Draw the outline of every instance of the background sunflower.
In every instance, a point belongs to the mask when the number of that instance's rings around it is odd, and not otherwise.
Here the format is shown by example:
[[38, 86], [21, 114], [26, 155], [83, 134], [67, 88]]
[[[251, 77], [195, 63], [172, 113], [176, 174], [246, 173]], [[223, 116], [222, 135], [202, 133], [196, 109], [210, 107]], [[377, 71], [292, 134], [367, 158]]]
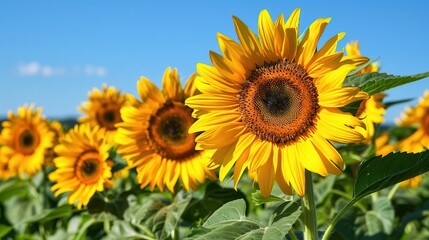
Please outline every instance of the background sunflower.
[[131, 167], [137, 167], [137, 181], [142, 188], [149, 186], [152, 192], [156, 186], [163, 192], [165, 185], [169, 191], [174, 192], [179, 178], [182, 186], [187, 190], [197, 188], [197, 183], [203, 183], [206, 177], [214, 178], [213, 172], [208, 169], [200, 151], [195, 150], [195, 143], [196, 133], [187, 133], [194, 120], [191, 115], [192, 109], [184, 105], [184, 100], [193, 95], [195, 91], [193, 84], [196, 74], [191, 75], [183, 91], [181, 86], [177, 69], [166, 68], [162, 81], [163, 91], [159, 90], [152, 82], [145, 77], [141, 77], [137, 84], [137, 90], [142, 101], [141, 105], [124, 108], [121, 112], [124, 122], [117, 124], [119, 130], [115, 140], [119, 144], [118, 151], [128, 161]]
[[105, 130], [98, 127], [91, 128], [88, 124], [77, 125], [72, 129], [60, 140], [60, 144], [54, 149], [58, 156], [53, 160], [56, 168], [53, 172], [49, 174], [49, 179], [55, 183], [50, 189], [55, 192], [56, 197], [62, 193], [66, 192], [70, 192], [68, 199], [69, 204], [77, 203], [77, 207], [80, 208], [87, 205], [89, 201], [96, 191], [104, 191], [104, 184], [111, 185], [113, 184], [110, 179], [112, 177], [111, 168], [107, 162], [109, 155], [108, 151], [112, 147], [104, 141]]
[[116, 123], [122, 122], [120, 111], [122, 107], [126, 106], [127, 103], [125, 95], [121, 93], [121, 91], [117, 90], [112, 86], [108, 87], [104, 83], [101, 91], [95, 87], [91, 92], [88, 93], [88, 97], [89, 101], [83, 103], [78, 109], [85, 114], [85, 115], [78, 118], [78, 122], [83, 123], [89, 123], [93, 127], [98, 126], [106, 129], [106, 140], [110, 143], [114, 143], [114, 137], [117, 131]]
[[8, 120], [2, 123], [3, 128], [0, 137], [0, 143], [3, 154], [8, 155], [8, 167], [13, 171], [17, 171], [18, 175], [22, 178], [26, 175], [29, 176], [33, 176], [37, 171], [41, 169], [43, 163], [46, 150], [53, 146], [54, 133], [50, 129], [46, 121], [44, 116], [41, 115], [42, 109], [40, 108], [34, 109], [35, 105], [19, 107], [16, 115], [10, 110], [8, 114]]

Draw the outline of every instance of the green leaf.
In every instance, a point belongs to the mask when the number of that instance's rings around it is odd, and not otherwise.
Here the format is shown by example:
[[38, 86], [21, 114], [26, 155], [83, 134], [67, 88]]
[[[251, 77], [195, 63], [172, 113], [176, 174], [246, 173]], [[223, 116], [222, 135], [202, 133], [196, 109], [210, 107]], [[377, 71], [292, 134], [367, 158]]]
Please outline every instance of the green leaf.
[[139, 233], [128, 223], [124, 221], [116, 220], [117, 221], [113, 221], [113, 225], [106, 237], [102, 238], [105, 240], [109, 240], [128, 239], [150, 239], [150, 237], [148, 237]]
[[150, 199], [146, 201], [145, 200], [144, 204], [130, 207], [125, 211], [124, 215], [124, 219], [129, 222], [133, 224], [139, 224], [154, 216], [158, 211], [166, 205], [165, 203], [158, 199]]
[[386, 157], [377, 156], [369, 159], [361, 164], [358, 171], [358, 174], [354, 188], [354, 198], [360, 198], [403, 181], [422, 174], [429, 171], [429, 151], [426, 151], [414, 154], [401, 152], [388, 154]]
[[391, 234], [393, 228], [393, 224], [395, 213], [392, 205], [389, 199], [385, 197], [379, 197], [375, 202], [372, 210], [367, 212], [365, 216], [367, 231], [367, 235], [370, 236], [381, 233]]
[[90, 227], [95, 224], [103, 222], [100, 220], [94, 219], [87, 215], [82, 215], [81, 217], [81, 221], [79, 226], [78, 233], [74, 236], [73, 240], [82, 240], [86, 239], [87, 232]]
[[257, 190], [251, 194], [253, 203], [257, 206], [262, 204], [274, 202], [282, 202], [285, 200], [281, 198], [276, 196], [271, 195], [268, 197], [267, 198], [263, 196], [259, 190]]
[[73, 212], [71, 205], [64, 205], [59, 207], [51, 209], [47, 209], [43, 210], [40, 214], [23, 219], [20, 223], [30, 223], [39, 222], [43, 223], [50, 220], [59, 218], [64, 217], [70, 216]]
[[413, 98], [406, 98], [408, 99], [404, 99], [393, 101], [391, 101], [384, 103], [384, 106], [386, 109], [390, 107], [395, 105], [404, 103], [409, 102], [415, 99]]
[[26, 194], [28, 191], [28, 181], [16, 180], [15, 181], [11, 181], [3, 182], [0, 184], [0, 202], [6, 201], [8, 199], [15, 196], [22, 195]]
[[211, 215], [206, 221], [203, 225], [204, 226], [220, 223], [230, 220], [239, 220], [243, 217], [245, 217], [246, 204], [244, 200], [242, 199], [238, 199], [225, 204]]
[[224, 188], [218, 185], [218, 183], [212, 182], [206, 186], [203, 198], [199, 199], [193, 198], [187, 207], [182, 217], [185, 220], [189, 222], [195, 222], [200, 220], [205, 219], [218, 209], [224, 204], [230, 201], [238, 199], [245, 198], [245, 195], [241, 191], [237, 191], [231, 188]]
[[174, 231], [179, 222], [184, 211], [191, 199], [192, 195], [181, 190], [175, 197], [173, 202], [169, 205], [165, 206], [158, 211], [154, 216], [148, 223], [148, 225], [152, 230], [155, 234], [158, 239], [167, 239]]
[[263, 239], [283, 239], [287, 233], [292, 227], [292, 226], [300, 216], [302, 211], [299, 203], [293, 202], [284, 202], [275, 210], [270, 220], [270, 223], [266, 229], [263, 235]]
[[6, 225], [0, 224], [0, 238], [1, 238], [9, 233], [13, 228], [13, 227]]
[[211, 215], [203, 225], [197, 228], [192, 229], [191, 233], [187, 237], [187, 239], [202, 240], [207, 240], [211, 239], [215, 240], [219, 239], [223, 239], [227, 240], [231, 239], [283, 239], [288, 231], [299, 217], [301, 213], [301, 209], [298, 203], [292, 202], [286, 202], [280, 205], [274, 212], [270, 219], [270, 222], [268, 226], [250, 219], [245, 216], [246, 210], [246, 202], [242, 199], [238, 199], [225, 204]]
[[319, 182], [314, 185], [314, 189], [315, 201], [316, 205], [322, 204], [325, 199], [328, 195], [333, 187], [336, 179], [336, 176], [334, 175], [330, 175], [325, 178], [324, 178]]
[[418, 74], [405, 76], [401, 76], [389, 75], [385, 73], [372, 72], [370, 73], [366, 73], [358, 75], [349, 76], [344, 80], [343, 87], [360, 87], [362, 91], [364, 91], [371, 95], [388, 90], [395, 87], [399, 86], [419, 80], [425, 78], [429, 76], [429, 72], [426, 72]]

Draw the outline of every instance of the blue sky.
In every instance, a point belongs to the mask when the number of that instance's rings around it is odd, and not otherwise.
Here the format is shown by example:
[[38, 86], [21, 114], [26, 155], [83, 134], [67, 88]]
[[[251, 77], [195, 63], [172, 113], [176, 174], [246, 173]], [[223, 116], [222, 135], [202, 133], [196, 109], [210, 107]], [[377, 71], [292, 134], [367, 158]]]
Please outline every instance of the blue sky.
[[[311, 22], [320, 17], [333, 17], [320, 42], [325, 41], [336, 33], [344, 31], [348, 34], [340, 43], [341, 48], [351, 40], [359, 40], [363, 54], [373, 59], [378, 58], [383, 72], [399, 75], [411, 74], [429, 71], [429, 19], [427, 15], [429, 0], [411, 1], [260, 1], [239, 0], [193, 1], [1, 1], [0, 6], [0, 117], [26, 103], [34, 103], [42, 108], [48, 118], [76, 117], [80, 115], [76, 108], [87, 99], [87, 93], [94, 87], [101, 88], [103, 82], [136, 95], [136, 82], [142, 74], [159, 86], [164, 71], [168, 66], [177, 67], [183, 82], [195, 71], [195, 66], [197, 62], [209, 63], [208, 50], [219, 52], [216, 36], [219, 32], [236, 39], [232, 18], [233, 14], [244, 21], [251, 29], [256, 30], [259, 12], [266, 8], [274, 19], [282, 12], [287, 16], [297, 7], [301, 8], [300, 31], [304, 30]], [[407, 104], [412, 106], [429, 86], [429, 78], [389, 91], [387, 101], [408, 98], [417, 99]], [[389, 123], [399, 116], [405, 105], [389, 108], [386, 118]]]

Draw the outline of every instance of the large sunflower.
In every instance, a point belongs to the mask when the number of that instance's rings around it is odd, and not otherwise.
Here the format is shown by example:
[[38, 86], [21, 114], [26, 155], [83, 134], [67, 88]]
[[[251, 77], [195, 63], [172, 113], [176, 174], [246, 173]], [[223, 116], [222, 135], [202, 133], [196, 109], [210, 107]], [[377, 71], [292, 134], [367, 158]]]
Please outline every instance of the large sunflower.
[[[366, 126], [366, 130], [361, 133], [365, 134], [366, 140], [364, 141], [368, 144], [371, 144], [373, 135], [375, 134], [375, 129], [374, 124], [379, 124], [384, 122], [384, 118], [383, 116], [386, 112], [385, 106], [382, 101], [386, 95], [383, 93], [378, 93], [361, 102], [356, 116], [364, 122]], [[354, 41], [346, 45], [346, 51], [348, 56], [361, 56], [358, 42]], [[379, 70], [378, 64], [373, 62], [358, 72], [360, 74], [371, 72], [378, 72]]]
[[111, 146], [104, 141], [105, 130], [98, 127], [91, 128], [87, 123], [83, 125], [77, 125], [72, 129], [60, 140], [60, 144], [56, 146], [54, 150], [58, 156], [54, 160], [56, 170], [49, 175], [49, 179], [56, 183], [50, 189], [55, 192], [55, 196], [65, 192], [71, 192], [68, 200], [69, 204], [77, 203], [79, 208], [88, 204], [89, 201], [96, 191], [104, 191], [104, 184], [112, 185], [110, 179], [112, 176], [111, 171], [111, 167], [106, 163], [109, 156], [108, 152]]
[[132, 107], [124, 108], [121, 112], [124, 122], [118, 124], [118, 133], [115, 140], [119, 145], [118, 152], [130, 163], [131, 167], [137, 167], [137, 181], [142, 188], [149, 185], [152, 192], [156, 186], [163, 192], [165, 185], [172, 193], [179, 178], [183, 187], [187, 190], [196, 188], [198, 182], [203, 183], [206, 177], [214, 177], [213, 172], [208, 169], [200, 151], [195, 150], [195, 144], [196, 133], [189, 134], [188, 129], [195, 120], [191, 115], [192, 110], [184, 104], [184, 100], [196, 93], [193, 84], [196, 74], [192, 75], [188, 80], [184, 90], [182, 90], [177, 69], [166, 68], [162, 81], [163, 91], [161, 91], [147, 78], [141, 77], [137, 84], [138, 93], [143, 103], [139, 105], [134, 103]]
[[114, 143], [114, 136], [117, 131], [115, 124], [123, 121], [120, 114], [120, 109], [125, 106], [127, 102], [125, 95], [121, 93], [121, 91], [115, 89], [113, 86], [108, 87], [104, 83], [101, 91], [95, 87], [91, 92], [88, 93], [89, 102], [83, 102], [79, 109], [82, 112], [86, 114], [77, 120], [81, 123], [90, 123], [91, 127], [99, 126], [100, 127], [104, 127], [106, 130], [106, 140], [110, 143]]
[[221, 34], [217, 36], [223, 56], [213, 52], [210, 55], [213, 66], [198, 63], [197, 70], [201, 76], [196, 79], [196, 87], [202, 94], [191, 97], [185, 103], [194, 110], [193, 114], [198, 120], [192, 125], [190, 132], [202, 132], [196, 139], [198, 147], [213, 150], [212, 164], [220, 166], [220, 179], [223, 180], [234, 165], [234, 180], [236, 185], [246, 167], [251, 172], [257, 172], [258, 182], [262, 195], [269, 196], [275, 180], [285, 194], [292, 194], [291, 187], [302, 197], [305, 192], [305, 169], [324, 176], [329, 173], [340, 174], [345, 166], [341, 156], [333, 146], [331, 141], [346, 143], [363, 141], [365, 137], [356, 129], [365, 127], [364, 123], [349, 113], [343, 112], [338, 108], [358, 100], [367, 99], [367, 94], [354, 87], [343, 88], [342, 84], [347, 74], [358, 65], [367, 62], [368, 58], [357, 56], [343, 56], [343, 52], [336, 52], [337, 43], [346, 34], [340, 33], [328, 40], [321, 49], [317, 49], [318, 41], [330, 18], [317, 19], [299, 39], [298, 34], [298, 26], [300, 10], [296, 9], [285, 23], [281, 14], [274, 23], [267, 11], [263, 10], [259, 17], [258, 29], [259, 37], [254, 33], [238, 18], [233, 17], [239, 43]]
[[8, 167], [13, 170], [16, 171], [22, 179], [25, 175], [30, 176], [34, 175], [37, 171], [41, 169], [44, 159], [45, 151], [52, 146], [54, 134], [50, 129], [45, 119], [41, 114], [42, 108], [34, 109], [35, 105], [19, 107], [16, 115], [11, 110], [8, 114], [8, 120], [2, 123], [3, 128], [0, 137], [0, 145], [2, 145], [2, 152], [9, 157]]

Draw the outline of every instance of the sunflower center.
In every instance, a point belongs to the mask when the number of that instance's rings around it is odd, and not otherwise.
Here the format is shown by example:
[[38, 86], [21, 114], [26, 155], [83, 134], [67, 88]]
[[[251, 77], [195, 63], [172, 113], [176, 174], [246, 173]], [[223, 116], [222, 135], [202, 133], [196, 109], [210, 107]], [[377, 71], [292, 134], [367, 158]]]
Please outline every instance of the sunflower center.
[[155, 144], [155, 150], [162, 156], [166, 158], [178, 160], [185, 159], [195, 154], [195, 141], [196, 133], [191, 134], [187, 133], [189, 128], [195, 120], [191, 115], [192, 110], [181, 102], [168, 101], [151, 117], [150, 122], [149, 131], [150, 137]]
[[243, 121], [247, 128], [261, 139], [278, 144], [286, 144], [297, 141], [301, 137], [307, 136], [315, 124], [319, 107], [318, 102], [318, 94], [312, 78], [308, 74], [303, 67], [293, 62], [285, 60], [279, 62], [268, 64], [264, 66], [256, 68], [247, 79], [239, 96], [239, 107]]
[[17, 133], [15, 137], [15, 146], [17, 150], [25, 155], [29, 155], [33, 153], [38, 146], [40, 142], [40, 137], [38, 133], [30, 127], [25, 127], [17, 131]]
[[120, 113], [120, 107], [114, 104], [102, 104], [101, 107], [97, 113], [97, 117], [96, 118], [99, 125], [106, 128], [108, 130], [114, 130], [116, 129], [115, 124], [123, 121], [122, 120]]
[[102, 161], [98, 152], [94, 151], [87, 151], [89, 152], [85, 152], [79, 156], [75, 166], [75, 175], [82, 183], [87, 184], [91, 184], [95, 183], [101, 178], [103, 170], [102, 163]]

